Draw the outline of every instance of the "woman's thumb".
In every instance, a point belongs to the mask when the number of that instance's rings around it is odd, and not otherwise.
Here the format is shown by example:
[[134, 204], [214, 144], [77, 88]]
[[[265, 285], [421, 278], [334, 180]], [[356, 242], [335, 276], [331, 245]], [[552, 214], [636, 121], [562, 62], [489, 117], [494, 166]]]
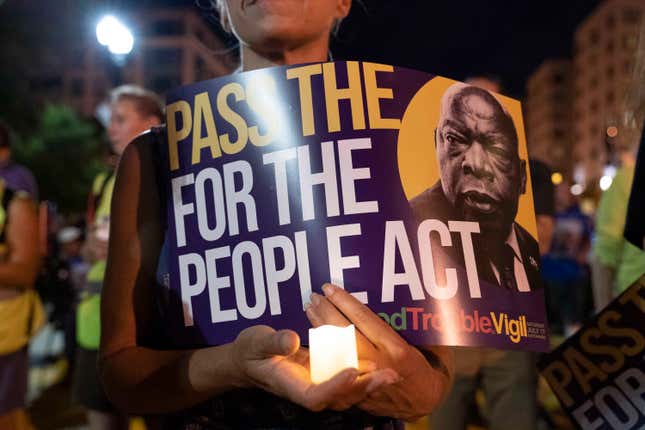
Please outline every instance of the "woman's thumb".
[[290, 355], [297, 351], [300, 345], [300, 341], [298, 336], [294, 331], [288, 330], [282, 330], [271, 333], [267, 333], [258, 344], [258, 354], [267, 357], [278, 355], [284, 355], [282, 356]]

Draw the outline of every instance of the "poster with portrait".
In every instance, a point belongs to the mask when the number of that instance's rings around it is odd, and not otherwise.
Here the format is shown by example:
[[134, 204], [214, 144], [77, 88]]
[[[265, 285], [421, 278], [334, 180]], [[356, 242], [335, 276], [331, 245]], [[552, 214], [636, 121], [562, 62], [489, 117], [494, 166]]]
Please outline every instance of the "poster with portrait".
[[168, 225], [164, 248], [165, 298], [169, 311], [164, 329], [179, 347], [209, 345], [232, 341], [243, 328], [258, 324], [297, 330], [306, 345], [309, 323], [303, 310], [313, 291], [319, 292], [325, 281], [344, 287], [411, 343], [484, 346], [510, 349], [547, 350], [544, 302], [539, 275], [539, 255], [522, 114], [519, 101], [451, 80], [404, 68], [364, 62], [350, 61], [272, 68], [240, 73], [178, 88], [167, 95], [167, 141], [164, 166]]
[[543, 356], [539, 363], [540, 371], [577, 427], [584, 430], [641, 429], [645, 427], [645, 325], [645, 280], [641, 279], [620, 295], [576, 333], [552, 352]]

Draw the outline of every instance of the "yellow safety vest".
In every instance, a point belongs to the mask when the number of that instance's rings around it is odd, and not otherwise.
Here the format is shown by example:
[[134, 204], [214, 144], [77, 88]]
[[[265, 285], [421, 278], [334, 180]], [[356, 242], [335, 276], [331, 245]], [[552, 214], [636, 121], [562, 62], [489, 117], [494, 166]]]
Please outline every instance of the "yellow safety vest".
[[[87, 275], [87, 280], [89, 287], [89, 291], [85, 293], [77, 309], [76, 328], [76, 339], [78, 344], [85, 349], [95, 350], [99, 349], [100, 339], [100, 294], [96, 291], [99, 291], [103, 282], [106, 266], [106, 260], [100, 260], [93, 263]], [[93, 195], [100, 195], [95, 214], [95, 223], [108, 222], [110, 214], [110, 207], [115, 179], [114, 175], [106, 173], [102, 173], [96, 177], [93, 186]]]

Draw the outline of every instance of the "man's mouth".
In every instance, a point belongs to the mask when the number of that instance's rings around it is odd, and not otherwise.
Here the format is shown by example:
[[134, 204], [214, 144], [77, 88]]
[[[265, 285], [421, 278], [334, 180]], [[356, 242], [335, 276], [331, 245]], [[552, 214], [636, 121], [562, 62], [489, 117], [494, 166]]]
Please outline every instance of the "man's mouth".
[[485, 194], [480, 193], [475, 191], [470, 191], [464, 194], [464, 203], [468, 206], [482, 213], [487, 214], [494, 212], [497, 206], [497, 201], [491, 197]]

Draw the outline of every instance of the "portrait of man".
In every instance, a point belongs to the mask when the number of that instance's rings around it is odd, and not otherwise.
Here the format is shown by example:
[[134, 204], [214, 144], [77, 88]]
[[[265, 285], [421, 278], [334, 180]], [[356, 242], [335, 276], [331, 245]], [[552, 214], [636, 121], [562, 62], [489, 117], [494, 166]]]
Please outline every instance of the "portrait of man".
[[[418, 222], [428, 219], [437, 219], [446, 223], [450, 220], [475, 222], [479, 224], [480, 233], [472, 235], [479, 278], [490, 284], [513, 291], [527, 292], [541, 285], [538, 273], [539, 250], [536, 240], [521, 226], [515, 222], [520, 196], [525, 192], [527, 175], [526, 162], [520, 158], [518, 150], [518, 136], [512, 118], [497, 99], [485, 89], [457, 82], [448, 88], [441, 99], [440, 116], [434, 136], [440, 178], [438, 182], [409, 201]], [[454, 252], [455, 247], [443, 247], [431, 236], [433, 253]], [[449, 255], [447, 260], [458, 261], [458, 256]], [[441, 263], [438, 268], [435, 261], [436, 270], [441, 272]]]

